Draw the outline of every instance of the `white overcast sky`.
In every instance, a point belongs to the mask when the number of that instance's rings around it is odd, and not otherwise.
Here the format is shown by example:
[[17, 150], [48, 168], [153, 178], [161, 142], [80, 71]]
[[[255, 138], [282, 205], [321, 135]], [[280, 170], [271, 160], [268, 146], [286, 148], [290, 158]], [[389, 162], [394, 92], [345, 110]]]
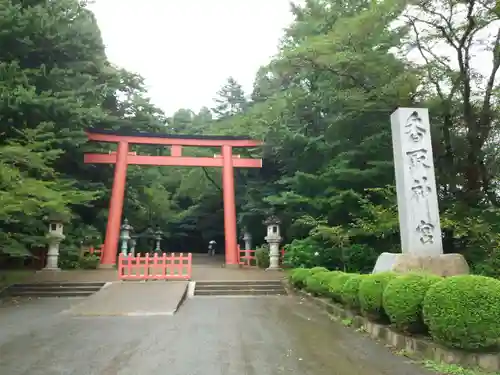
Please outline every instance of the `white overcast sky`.
[[[212, 107], [215, 94], [229, 76], [233, 76], [244, 88], [247, 94], [251, 92], [255, 74], [261, 65], [265, 65], [276, 52], [283, 30], [294, 20], [290, 10], [290, 0], [93, 0], [94, 4], [88, 6], [95, 14], [102, 33], [108, 57], [113, 63], [145, 77], [151, 99], [169, 115], [180, 108], [189, 108], [196, 111], [203, 106]], [[491, 71], [491, 53], [477, 52], [472, 65], [484, 74]], [[410, 58], [420, 61], [414, 51]], [[487, 31], [497, 30], [498, 23]], [[303, 0], [294, 0], [293, 3], [303, 3]]]
[[210, 107], [217, 91], [224, 83], [227, 77], [232, 76], [241, 83], [248, 94], [251, 90], [255, 74], [260, 66], [266, 64], [275, 53], [284, 28], [293, 20], [288, 0], [95, 0], [90, 8], [95, 14], [102, 33], [108, 57], [112, 63], [144, 76], [153, 102], [169, 114], [180, 108], [190, 108], [196, 111], [203, 106]]

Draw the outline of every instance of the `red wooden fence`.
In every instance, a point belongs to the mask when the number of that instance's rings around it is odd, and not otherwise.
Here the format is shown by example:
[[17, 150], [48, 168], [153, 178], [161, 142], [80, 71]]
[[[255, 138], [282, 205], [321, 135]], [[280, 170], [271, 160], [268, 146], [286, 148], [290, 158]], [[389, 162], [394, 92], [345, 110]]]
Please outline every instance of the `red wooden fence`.
[[[243, 251], [238, 245], [238, 263], [243, 266], [256, 266], [257, 264], [256, 254], [256, 250], [247, 250], [243, 249]], [[280, 252], [281, 257], [280, 262], [281, 263], [283, 262], [285, 251], [284, 247], [283, 247]]]
[[91, 255], [95, 255], [99, 257], [99, 259], [102, 255], [102, 251], [103, 245], [100, 245], [96, 248], [92, 246], [88, 248], [90, 249], [88, 251]]
[[256, 266], [256, 258], [255, 254], [256, 250], [242, 250], [238, 245], [238, 262], [240, 265], [247, 266]]
[[192, 253], [185, 254], [181, 253], [178, 255], [172, 253], [168, 255], [164, 253], [161, 255], [155, 254], [151, 257], [149, 254], [143, 255], [139, 254], [135, 256], [131, 255], [127, 255], [119, 254], [118, 265], [119, 278], [122, 280], [187, 280], [191, 279], [192, 267]]

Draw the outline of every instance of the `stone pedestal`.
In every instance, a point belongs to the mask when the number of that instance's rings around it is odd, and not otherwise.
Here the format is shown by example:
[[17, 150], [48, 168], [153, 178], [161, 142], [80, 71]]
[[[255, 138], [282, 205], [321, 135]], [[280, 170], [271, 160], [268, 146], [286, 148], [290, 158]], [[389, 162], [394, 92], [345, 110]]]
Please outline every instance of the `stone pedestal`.
[[269, 258], [270, 264], [266, 271], [271, 271], [275, 270], [280, 271], [282, 270], [280, 266], [279, 261], [280, 256], [279, 247], [280, 241], [270, 242], [268, 239], [269, 247]]
[[128, 255], [128, 249], [129, 241], [131, 237], [130, 233], [133, 228], [132, 226], [128, 224], [128, 220], [125, 218], [123, 225], [121, 227], [120, 239], [121, 241], [121, 252], [124, 256]]
[[433, 274], [440, 276], [451, 276], [465, 274], [469, 274], [469, 267], [464, 257], [460, 254], [443, 254], [435, 256], [418, 255], [409, 253], [402, 254], [398, 253], [382, 253], [378, 258], [372, 273], [376, 273], [390, 271], [401, 273], [416, 272], [421, 272]]
[[135, 250], [137, 242], [137, 237], [131, 236], [130, 244], [130, 248], [129, 255], [134, 256], [135, 256]]
[[63, 238], [57, 237], [51, 237], [49, 240], [49, 247], [47, 255], [47, 260], [46, 265], [43, 270], [46, 271], [59, 271], [60, 269], [58, 266], [59, 250], [60, 242], [64, 239], [64, 235]]
[[252, 248], [251, 249], [252, 243], [251, 245], [252, 238], [251, 234], [247, 232], [245, 232], [243, 236], [244, 243], [245, 249], [246, 250], [251, 250]]

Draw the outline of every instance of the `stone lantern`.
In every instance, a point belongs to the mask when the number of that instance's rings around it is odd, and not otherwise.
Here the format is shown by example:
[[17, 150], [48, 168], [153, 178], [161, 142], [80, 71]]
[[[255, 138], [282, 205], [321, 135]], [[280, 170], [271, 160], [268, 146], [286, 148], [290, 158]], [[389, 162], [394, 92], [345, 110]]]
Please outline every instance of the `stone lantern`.
[[244, 242], [245, 250], [251, 250], [252, 248], [252, 236], [251, 234], [246, 227], [245, 227], [243, 231], [243, 236], [242, 238]]
[[163, 233], [159, 227], [158, 226], [155, 232], [154, 231], [155, 245], [155, 253], [161, 254], [161, 242], [163, 234]]
[[56, 214], [52, 214], [46, 218], [49, 223], [48, 232], [46, 236], [49, 246], [47, 256], [47, 261], [44, 270], [51, 271], [58, 271], [61, 269], [58, 267], [59, 251], [59, 247], [61, 242], [65, 239], [65, 235], [63, 234], [64, 224], [65, 221], [62, 215]]
[[131, 236], [130, 234], [133, 229], [133, 227], [128, 223], [128, 219], [125, 218], [122, 226], [121, 227], [120, 239], [121, 241], [121, 251], [124, 256], [128, 255], [128, 245], [130, 238], [131, 240]]
[[282, 239], [280, 235], [280, 229], [279, 225], [281, 222], [278, 217], [274, 216], [270, 216], [264, 223], [267, 227], [267, 236], [264, 238], [269, 245], [269, 250], [270, 266], [265, 270], [281, 270], [279, 263], [280, 253], [279, 249], [279, 245]]

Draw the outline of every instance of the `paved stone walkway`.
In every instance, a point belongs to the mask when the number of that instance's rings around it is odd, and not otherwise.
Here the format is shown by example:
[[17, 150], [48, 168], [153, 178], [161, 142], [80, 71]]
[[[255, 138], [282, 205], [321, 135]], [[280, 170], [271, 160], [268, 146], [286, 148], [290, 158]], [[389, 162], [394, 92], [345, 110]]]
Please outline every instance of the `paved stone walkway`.
[[400, 357], [394, 355], [387, 349], [362, 335], [331, 321], [316, 308], [293, 297], [267, 297], [263, 298], [194, 298], [187, 301], [174, 316], [138, 317], [76, 317], [58, 313], [76, 302], [64, 299], [29, 301], [0, 308], [0, 374], [19, 375], [128, 375], [164, 374], [175, 375], [390, 375], [426, 375], [430, 373]]
[[158, 281], [154, 282], [116, 282], [108, 284], [102, 289], [96, 293], [85, 299], [79, 304], [66, 311], [66, 313], [79, 316], [144, 316], [161, 315], [165, 316], [172, 315], [176, 312], [187, 292], [188, 282], [184, 281], [175, 281], [169, 282]]
[[[225, 280], [235, 281], [240, 280], [278, 280], [284, 277], [284, 273], [276, 271], [267, 271], [253, 267], [246, 267], [233, 269], [223, 267], [224, 257], [219, 255], [214, 257], [210, 257], [205, 254], [193, 254], [192, 279], [196, 281]], [[98, 281], [107, 282], [118, 281], [118, 271], [115, 269], [99, 269], [97, 270], [77, 270], [50, 272], [37, 272], [23, 281], [32, 283], [47, 282], [87, 282]]]

